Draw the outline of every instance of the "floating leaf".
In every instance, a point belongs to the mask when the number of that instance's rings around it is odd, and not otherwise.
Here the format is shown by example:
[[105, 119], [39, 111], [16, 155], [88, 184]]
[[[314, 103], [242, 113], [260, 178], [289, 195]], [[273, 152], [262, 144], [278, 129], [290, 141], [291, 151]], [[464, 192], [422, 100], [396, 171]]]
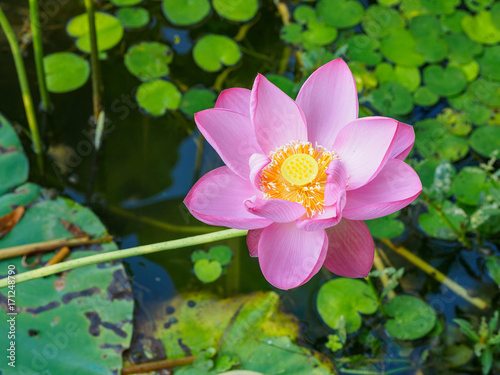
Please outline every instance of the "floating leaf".
[[213, 107], [215, 102], [216, 96], [214, 92], [210, 90], [202, 89], [191, 89], [183, 94], [182, 100], [179, 107], [182, 112], [189, 116], [194, 116], [195, 113], [203, 110], [208, 109]]
[[184, 26], [192, 25], [202, 21], [206, 17], [209, 15], [211, 7], [209, 0], [162, 0], [162, 9], [163, 13], [168, 20], [170, 22], [175, 25]]
[[463, 111], [466, 119], [468, 121], [475, 125], [484, 125], [491, 117], [491, 110], [487, 107], [481, 104], [468, 92], [467, 92], [459, 96], [449, 99], [450, 105], [454, 108], [460, 111]]
[[130, 8], [122, 8], [117, 11], [116, 15], [117, 17], [124, 27], [129, 28], [140, 28], [145, 26], [149, 23], [150, 19], [150, 15], [148, 11], [144, 8], [140, 7], [134, 8], [136, 7]]
[[441, 38], [434, 38], [430, 37], [428, 38], [422, 38], [416, 39], [415, 48], [415, 52], [422, 54], [427, 62], [434, 63], [440, 62], [445, 59], [448, 55], [448, 46], [446, 42]]
[[194, 267], [194, 272], [197, 278], [201, 281], [205, 283], [209, 283], [215, 281], [221, 276], [222, 272], [222, 268], [221, 264], [217, 261], [213, 261], [206, 259], [200, 259], [195, 262]]
[[307, 5], [300, 5], [294, 10], [293, 15], [293, 17], [298, 23], [303, 24], [307, 24], [312, 21], [317, 19], [316, 12], [313, 8]]
[[415, 340], [425, 336], [433, 329], [436, 323], [436, 312], [426, 303], [417, 297], [404, 295], [391, 298], [384, 307], [385, 312], [394, 319], [388, 320], [385, 325], [388, 332], [393, 336], [402, 340]]
[[302, 37], [303, 27], [299, 24], [295, 23], [291, 23], [288, 25], [286, 25], [281, 28], [280, 37], [286, 42], [294, 44], [298, 44], [302, 42]]
[[[28, 165], [28, 161], [22, 150], [21, 144], [15, 132], [7, 119], [0, 114], [0, 195], [23, 183], [27, 180], [29, 167]], [[12, 210], [10, 209], [2, 214], [6, 214]]]
[[425, 60], [424, 56], [422, 54], [415, 52], [415, 39], [409, 31], [403, 30], [393, 31], [393, 32], [384, 38], [381, 42], [381, 46], [380, 50], [385, 57], [395, 63], [406, 66], [419, 66], [423, 64]]
[[499, 67], [500, 61], [500, 46], [495, 46], [491, 47], [485, 47], [484, 55], [478, 58], [478, 62], [481, 70], [481, 74], [489, 79], [494, 79], [492, 80], [500, 81], [500, 71]]
[[213, 6], [216, 12], [222, 17], [232, 21], [241, 22], [245, 22], [250, 20], [256, 16], [259, 6], [258, 0], [213, 0]]
[[466, 7], [475, 12], [477, 12], [483, 10], [490, 6], [493, 2], [495, 0], [465, 0]]
[[444, 349], [443, 356], [444, 361], [451, 367], [456, 367], [461, 366], [465, 364], [472, 358], [473, 354], [473, 350], [468, 347], [468, 346], [464, 344], [455, 345], [449, 346]]
[[456, 197], [459, 202], [469, 205], [477, 205], [481, 194], [486, 191], [486, 172], [482, 169], [478, 167], [474, 167], [466, 167], [461, 170], [455, 178], [452, 185], [452, 192]]
[[318, 14], [325, 23], [331, 26], [339, 28], [347, 28], [355, 25], [359, 23], [363, 15], [364, 9], [362, 5], [358, 1], [352, 0], [320, 0], [317, 6]]
[[426, 9], [435, 14], [450, 14], [454, 12], [456, 7], [461, 4], [461, 0], [420, 0], [422, 4]]
[[90, 65], [87, 60], [84, 59], [73, 53], [68, 52], [52, 53], [44, 57], [43, 61], [48, 91], [55, 93], [62, 93], [72, 91], [78, 89], [86, 83], [90, 74]]
[[223, 266], [224, 266], [228, 265], [231, 261], [233, 254], [232, 250], [227, 246], [221, 245], [217, 246], [214, 246], [210, 248], [208, 253], [209, 259], [217, 261]]
[[441, 66], [435, 65], [430, 65], [425, 68], [423, 74], [424, 82], [427, 87], [440, 96], [452, 96], [457, 94], [464, 90], [467, 84], [464, 74], [457, 68], [449, 66], [443, 69]]
[[386, 36], [396, 30], [400, 30], [404, 29], [405, 23], [399, 12], [395, 10], [380, 6], [374, 5], [368, 8], [362, 20], [362, 26], [367, 35], [373, 38], [381, 38]]
[[382, 59], [381, 55], [375, 51], [379, 48], [380, 44], [377, 40], [373, 39], [366, 35], [362, 34], [358, 34], [353, 36], [346, 41], [348, 48], [346, 52], [346, 55], [350, 61], [351, 60], [362, 62], [368, 65], [376, 65], [380, 63]]
[[112, 4], [113, 4], [120, 7], [126, 7], [136, 5], [142, 2], [144, 0], [110, 0]]
[[[120, 42], [123, 36], [123, 27], [118, 19], [106, 13], [100, 12], [95, 12], [95, 21], [98, 47], [99, 51], [105, 51], [113, 47]], [[90, 43], [88, 20], [87, 13], [75, 17], [69, 22], [66, 29], [68, 34], [73, 37], [77, 38], [76, 43], [77, 48], [84, 52], [90, 53], [91, 48]]]
[[[418, 219], [420, 226], [424, 232], [433, 237], [448, 240], [455, 240], [457, 237], [455, 232], [443, 220], [434, 207], [429, 206], [429, 213], [421, 214]], [[447, 200], [443, 202], [442, 213], [455, 228], [460, 231], [464, 231], [468, 224], [468, 219], [466, 213], [460, 208], [451, 202]]]
[[372, 91], [372, 98], [373, 96], [372, 104], [375, 109], [385, 116], [395, 116], [407, 114], [413, 109], [413, 103], [410, 91], [402, 85], [396, 82], [385, 82], [377, 89]]
[[459, 64], [464, 64], [473, 61], [474, 57], [482, 52], [482, 46], [468, 38], [465, 34], [459, 33], [446, 35], [444, 38], [448, 46], [449, 52], [449, 59], [454, 61]]
[[311, 48], [311, 46], [321, 46], [330, 44], [336, 39], [337, 35], [337, 29], [321, 21], [313, 20], [308, 25], [308, 29], [302, 33], [302, 38], [305, 48]]
[[490, 81], [484, 78], [479, 78], [472, 82], [469, 86], [467, 91], [473, 98], [479, 102], [492, 107], [500, 108], [500, 82]]
[[444, 28], [454, 33], [461, 33], [463, 30], [461, 23], [463, 18], [469, 13], [463, 10], [458, 10], [450, 14], [441, 17], [441, 23]]
[[139, 44], [131, 46], [127, 51], [124, 58], [125, 65], [131, 74], [144, 81], [159, 78], [165, 76], [169, 73], [169, 69], [168, 64], [172, 61], [173, 57], [172, 51], [167, 45], [157, 42], [143, 42]]
[[443, 32], [440, 21], [435, 17], [431, 15], [422, 15], [415, 17], [410, 20], [409, 29], [415, 38], [420, 38], [424, 39], [431, 38], [437, 38], [441, 36]]
[[482, 155], [487, 157], [491, 157], [495, 154], [497, 158], [500, 156], [500, 127], [492, 126], [487, 126], [476, 129], [472, 134], [469, 140], [471, 147], [477, 152]]
[[431, 90], [426, 86], [421, 86], [414, 92], [413, 97], [415, 104], [422, 106], [427, 106], [427, 107], [435, 105], [439, 100], [439, 95], [438, 95]]
[[225, 36], [211, 34], [203, 37], [197, 42], [193, 50], [193, 58], [199, 67], [209, 72], [215, 72], [221, 69], [223, 65], [228, 66], [234, 65], [241, 59], [241, 53], [238, 44], [231, 39]]
[[330, 327], [338, 330], [342, 320], [345, 320], [345, 324], [347, 333], [352, 333], [356, 331], [360, 328], [362, 322], [360, 313], [367, 314], [372, 314], [377, 311], [378, 307], [377, 298], [370, 287], [362, 281], [354, 279], [342, 278], [339, 278], [329, 281], [322, 285], [318, 293], [316, 304], [319, 314], [325, 323]]
[[494, 26], [492, 15], [489, 11], [480, 11], [475, 17], [471, 15], [466, 15], [462, 20], [462, 26], [466, 34], [473, 40], [479, 43], [486, 44], [497, 44], [500, 40], [500, 29]]
[[402, 1], [400, 0], [377, 0], [378, 3], [384, 6], [388, 6], [388, 7], [396, 5], [400, 3]]
[[450, 61], [449, 66], [455, 67], [461, 70], [465, 77], [468, 83], [476, 79], [479, 73], [479, 64], [474, 60], [473, 60], [468, 63], [464, 64], [459, 64], [455, 62], [457, 61]]
[[178, 89], [170, 82], [162, 80], [156, 80], [143, 83], [139, 86], [136, 95], [136, 99], [138, 103], [145, 111], [154, 116], [161, 116], [168, 110], [176, 110], [180, 104], [182, 96]]
[[380, 238], [394, 238], [399, 236], [403, 234], [405, 229], [405, 224], [401, 221], [396, 219], [399, 215], [399, 211], [390, 215], [382, 217], [377, 219], [367, 220], [365, 222], [369, 229], [373, 237]]

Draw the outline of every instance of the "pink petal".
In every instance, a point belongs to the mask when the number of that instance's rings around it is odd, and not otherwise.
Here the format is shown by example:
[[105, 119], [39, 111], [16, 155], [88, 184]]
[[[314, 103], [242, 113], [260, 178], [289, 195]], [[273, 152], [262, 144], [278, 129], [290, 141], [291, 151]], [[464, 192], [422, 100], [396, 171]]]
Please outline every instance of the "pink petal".
[[253, 230], [250, 230], [247, 235], [247, 244], [249, 251], [250, 256], [253, 257], [257, 257], [258, 255], [258, 245], [260, 238], [263, 229], [257, 229]]
[[271, 161], [270, 158], [262, 154], [253, 154], [250, 158], [249, 164], [250, 168], [250, 180], [254, 185], [258, 189], [260, 189], [260, 181], [261, 173], [262, 169], [266, 167]]
[[236, 112], [224, 109], [208, 109], [195, 114], [195, 120], [199, 129], [207, 140], [217, 152], [228, 167], [241, 177], [248, 178], [250, 171], [249, 160], [252, 154], [262, 152], [255, 138], [250, 119]]
[[355, 278], [366, 277], [370, 271], [373, 263], [374, 255], [374, 244], [373, 239], [366, 225], [363, 221], [351, 221], [346, 219], [342, 219], [339, 224], [326, 230], [328, 237], [329, 248], [324, 265], [332, 272], [340, 276]]
[[372, 179], [380, 170], [384, 166], [392, 151], [395, 141], [395, 137], [398, 127], [398, 122], [394, 119], [379, 117], [369, 117], [356, 120], [345, 126], [339, 133], [335, 141], [333, 148], [347, 168], [349, 176], [347, 191], [356, 189], [362, 186]]
[[407, 157], [411, 150], [413, 146], [415, 139], [415, 135], [414, 131], [413, 126], [398, 122], [398, 130], [396, 136], [395, 144], [390, 156], [391, 159], [396, 159], [403, 160]]
[[[336, 203], [336, 205], [324, 207], [324, 212], [316, 215], [313, 218], [301, 220], [297, 220], [296, 224], [299, 229], [307, 231], [314, 231], [323, 230], [327, 228], [331, 227], [335, 225], [340, 221], [342, 217], [341, 212], [342, 210], [338, 208]], [[344, 196], [340, 198], [342, 201], [340, 205], [341, 207], [345, 201], [345, 191]]]
[[401, 209], [409, 204], [420, 194], [422, 187], [420, 180], [416, 172], [408, 165], [401, 160], [393, 159], [389, 159], [378, 175], [369, 183], [358, 189], [347, 192], [347, 202], [343, 212], [343, 217], [353, 220], [365, 220], [377, 218], [388, 215]]
[[215, 108], [229, 109], [250, 118], [250, 104], [251, 90], [243, 88], [230, 88], [232, 89], [227, 89], [221, 92], [215, 104]]
[[296, 101], [299, 106], [304, 112], [307, 121], [308, 135], [308, 140], [313, 144], [316, 142], [327, 149], [331, 149], [338, 133], [344, 126], [358, 118], [358, 100], [355, 82], [352, 74], [346, 63], [341, 59], [336, 59], [324, 65], [315, 71], [307, 80], [302, 87], [297, 97]]
[[257, 140], [265, 154], [268, 154], [275, 149], [292, 141], [307, 141], [307, 135], [306, 124], [301, 110], [293, 100], [263, 76], [259, 74], [255, 80], [253, 85], [250, 106], [250, 112]]
[[310, 232], [303, 231], [296, 228], [295, 222], [285, 224], [275, 223], [263, 229], [260, 238], [258, 249], [259, 262], [263, 273], [268, 282], [280, 289], [290, 289], [298, 286], [307, 280], [313, 271], [317, 269], [317, 263], [322, 251], [325, 240], [324, 231]]
[[264, 199], [254, 196], [245, 201], [245, 206], [247, 207], [248, 211], [256, 215], [260, 216], [277, 223], [287, 223], [294, 221], [302, 216], [306, 213], [306, 209], [302, 205], [298, 203], [280, 199]]
[[244, 205], [245, 200], [254, 195], [259, 193], [250, 182], [239, 177], [235, 174], [227, 167], [220, 167], [204, 175], [193, 187], [188, 194], [184, 201], [185, 204], [191, 213], [198, 219], [208, 224], [231, 227], [237, 229], [255, 229], [265, 227], [271, 224], [271, 221], [255, 215], [249, 212]]
[[327, 181], [325, 187], [325, 195], [324, 197], [326, 206], [330, 206], [337, 202], [341, 196], [342, 192], [345, 192], [347, 183], [347, 170], [344, 163], [339, 160], [333, 160], [329, 165], [326, 171], [327, 177]]
[[317, 274], [323, 265], [328, 251], [328, 238], [325, 231], [324, 235], [325, 237], [322, 249], [319, 257], [313, 269], [310, 274], [300, 285], [302, 285], [309, 281], [315, 274]]

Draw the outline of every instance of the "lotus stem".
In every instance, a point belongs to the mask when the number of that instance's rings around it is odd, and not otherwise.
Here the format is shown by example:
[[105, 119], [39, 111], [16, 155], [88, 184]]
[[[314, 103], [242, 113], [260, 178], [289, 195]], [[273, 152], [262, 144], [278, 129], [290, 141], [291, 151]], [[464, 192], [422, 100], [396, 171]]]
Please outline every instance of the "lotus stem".
[[39, 21], [39, 13], [38, 0], [29, 0], [31, 32], [32, 32], [34, 54], [40, 94], [42, 105], [42, 109], [47, 112], [51, 109], [50, 97], [47, 88], [45, 71], [43, 61], [43, 46], [41, 36], [41, 31]]
[[[134, 256], [145, 255], [167, 250], [171, 250], [224, 240], [231, 238], [246, 236], [248, 230], [243, 230], [229, 229], [213, 233], [200, 235], [191, 237], [136, 247], [128, 249], [113, 251], [71, 260], [31, 271], [21, 273], [16, 275], [16, 284], [78, 268], [86, 266]], [[8, 281], [6, 277], [0, 280], [0, 289], [5, 288]]]
[[197, 357], [191, 356], [183, 358], [175, 359], [167, 359], [137, 364], [129, 365], [122, 369], [121, 375], [126, 375], [144, 373], [160, 370], [193, 363], [196, 358]]
[[395, 252], [402, 256], [425, 272], [439, 282], [446, 286], [456, 294], [463, 298], [470, 303], [482, 310], [489, 307], [488, 303], [478, 297], [471, 297], [465, 288], [450, 279], [444, 274], [426, 262], [403, 247], [394, 245], [392, 242], [386, 239], [381, 239], [382, 242]]
[[93, 0], [85, 0], [85, 4], [89, 25], [89, 30], [91, 49], [92, 90], [93, 94], [93, 105], [94, 123], [96, 123], [103, 108], [102, 97], [103, 88], [101, 72], [100, 69], [99, 54], [94, 12], [95, 14], [94, 4]]
[[[375, 268], [379, 271], [384, 271], [386, 267], [381, 258], [379, 254], [377, 249], [375, 249], [374, 258], [374, 264]], [[385, 288], [387, 287], [389, 283], [389, 279], [387, 275], [388, 274], [382, 273], [380, 277], [380, 280]], [[387, 293], [387, 295], [388, 299], [392, 299], [396, 296], [395, 292], [392, 290]]]
[[42, 145], [40, 137], [36, 115], [30, 90], [23, 60], [15, 35], [0, 5], [0, 25], [4, 32], [8, 41], [14, 61], [17, 73], [28, 123], [39, 169], [42, 175], [44, 172], [43, 158], [42, 149]]

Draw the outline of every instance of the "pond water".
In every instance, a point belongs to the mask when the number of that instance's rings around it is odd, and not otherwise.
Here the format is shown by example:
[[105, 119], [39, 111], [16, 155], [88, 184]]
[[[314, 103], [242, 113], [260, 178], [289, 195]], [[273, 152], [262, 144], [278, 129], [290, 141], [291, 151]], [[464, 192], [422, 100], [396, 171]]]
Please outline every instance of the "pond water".
[[[215, 88], [250, 87], [257, 73], [281, 75], [295, 82], [302, 82], [309, 71], [309, 61], [327, 51], [346, 57], [340, 48], [350, 31], [365, 35], [366, 29], [357, 21], [353, 27], [340, 27], [336, 41], [321, 43], [320, 52], [306, 53], [314, 48], [305, 42], [289, 43], [282, 36], [283, 21], [274, 1], [260, 1], [258, 15], [247, 24], [249, 29], [241, 31], [245, 23], [225, 20], [214, 11], [199, 24], [181, 27], [170, 24], [162, 12], [162, 2], [149, 0], [141, 4], [150, 12], [151, 20], [147, 26], [137, 30], [126, 30], [123, 38], [101, 61], [106, 117], [106, 131], [102, 147], [97, 156], [93, 153], [90, 117], [92, 113], [92, 87], [90, 78], [80, 89], [62, 94], [51, 94], [53, 112], [39, 115], [46, 149], [46, 176], [40, 177], [28, 137], [20, 136], [31, 162], [30, 181], [54, 188], [61, 194], [89, 207], [97, 214], [121, 249], [189, 236], [182, 228], [204, 226], [190, 215], [182, 202], [194, 182], [207, 172], [223, 164], [217, 154], [200, 136], [191, 117], [176, 109], [158, 117], [151, 116], [138, 106], [135, 96], [141, 81], [129, 73], [122, 60], [129, 46], [145, 41], [157, 41], [172, 46], [174, 55], [167, 77], [183, 92], [191, 88]], [[444, 372], [437, 356], [446, 339], [441, 336], [457, 317], [491, 315], [480, 311], [408, 261], [384, 247], [394, 269], [406, 268], [396, 293], [421, 296], [438, 314], [438, 326], [428, 337], [411, 341], [396, 340], [387, 333], [379, 316], [363, 316], [363, 330], [349, 336], [349, 344], [340, 352], [334, 353], [324, 346], [333, 330], [323, 322], [316, 309], [316, 300], [319, 288], [334, 275], [324, 268], [305, 285], [289, 291], [276, 290], [263, 277], [257, 258], [249, 257], [245, 239], [233, 239], [224, 242], [234, 251], [234, 258], [225, 275], [213, 283], [203, 284], [194, 276], [190, 248], [125, 259], [124, 264], [131, 279], [136, 301], [136, 319], [145, 319], [144, 311], [180, 292], [206, 290], [224, 297], [264, 290], [273, 290], [279, 294], [284, 310], [299, 317], [302, 337], [300, 343], [323, 354], [348, 373], [365, 373], [344, 365], [342, 359], [365, 353], [372, 362], [366, 365], [367, 371], [408, 374]], [[457, 240], [448, 240], [430, 235], [419, 225], [419, 216], [427, 211], [425, 201], [421, 198], [418, 203], [403, 210], [399, 217], [406, 229], [392, 238], [393, 243], [400, 244], [429, 263], [468, 290], [471, 295], [482, 298], [498, 309], [499, 292], [485, 265], [485, 257], [498, 254], [498, 233], [483, 234], [476, 230], [469, 230], [467, 236], [475, 244], [469, 249]], [[243, 56], [235, 66], [211, 73], [200, 69], [192, 57], [192, 47], [202, 36], [213, 33], [233, 37], [246, 31], [244, 38], [238, 41]], [[373, 72], [376, 64], [367, 64], [368, 68], [351, 68], [365, 87], [360, 101], [367, 110], [394, 117], [409, 124], [437, 117], [449, 104], [446, 96], [440, 96], [432, 106], [419, 106], [402, 113], [385, 102], [379, 106], [373, 95], [383, 84], [381, 79], [371, 86], [366, 74]], [[84, 12], [81, 2], [59, 1], [53, 9], [41, 0], [41, 9], [52, 11], [42, 26], [45, 54], [67, 51], [83, 56], [65, 30], [68, 20]], [[25, 126], [26, 121], [15, 69], [5, 37], [0, 35], [1, 112], [13, 123]], [[14, 0], [0, 2], [16, 32], [20, 36], [28, 13], [27, 5]], [[457, 169], [486, 163], [489, 159], [470, 149], [463, 157], [443, 157]], [[25, 48], [25, 62], [35, 103], [39, 102], [36, 73], [31, 46]], [[292, 14], [300, 5], [318, 6], [314, 1], [292, 1], [279, 3]], [[457, 368], [457, 373], [479, 373], [480, 363], [472, 361]], [[115, 15], [117, 8], [106, 1], [97, 1], [99, 10]], [[412, 156], [411, 165], [433, 158], [433, 154], [424, 155], [417, 150]], [[389, 90], [389, 101], [402, 100], [408, 90], [400, 93]], [[440, 21], [452, 13], [441, 14], [439, 10], [423, 12]], [[399, 7], [399, 1], [378, 1], [396, 7], [391, 9], [409, 18]], [[376, 1], [358, 1], [364, 8], [378, 6]], [[445, 65], [445, 59], [429, 59], [425, 64]], [[461, 3], [457, 9], [464, 13], [477, 14]], [[463, 208], [470, 216], [479, 204]], [[433, 25], [425, 23], [422, 27], [430, 36]], [[464, 3], [484, 3], [487, 10], [493, 2], [473, 1]], [[320, 37], [309, 24], [313, 41]], [[455, 8], [459, 2], [437, 2]], [[492, 104], [491, 111], [498, 117], [498, 106]], [[498, 43], [488, 43], [487, 48], [498, 47]], [[346, 59], [361, 62], [352, 54]], [[339, 1], [337, 6], [354, 3]], [[350, 14], [350, 8], [339, 8]], [[493, 172], [499, 163], [493, 161]], [[207, 250], [211, 245], [196, 248]], [[416, 66], [423, 71], [423, 63]]]

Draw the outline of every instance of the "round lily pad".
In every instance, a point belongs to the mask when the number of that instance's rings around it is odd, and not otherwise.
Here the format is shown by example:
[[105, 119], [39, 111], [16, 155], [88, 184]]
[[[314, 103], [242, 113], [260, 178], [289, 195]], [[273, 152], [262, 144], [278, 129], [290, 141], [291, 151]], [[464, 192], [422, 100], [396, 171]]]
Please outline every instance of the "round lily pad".
[[426, 86], [420, 86], [413, 94], [413, 99], [416, 105], [425, 106], [427, 107], [435, 105], [439, 100], [439, 95], [438, 95], [431, 90]]
[[420, 86], [421, 81], [420, 72], [418, 68], [414, 67], [409, 67], [397, 65], [394, 69], [390, 64], [386, 63], [382, 63], [377, 65], [375, 72], [378, 79], [380, 83], [389, 82], [397, 82], [404, 86], [409, 90], [413, 92]]
[[290, 23], [289, 25], [285, 25], [281, 28], [280, 35], [281, 39], [282, 39], [286, 42], [294, 44], [298, 44], [301, 43], [302, 39], [302, 35], [303, 29], [302, 25], [301, 25], [297, 23]]
[[140, 7], [134, 8], [136, 7], [127, 7], [125, 8], [121, 8], [117, 11], [116, 15], [117, 17], [124, 27], [129, 28], [139, 28], [143, 27], [149, 23], [150, 19], [150, 15], [148, 11], [144, 8]]
[[192, 25], [200, 22], [209, 15], [211, 9], [209, 0], [162, 0], [162, 10], [168, 21], [175, 25], [184, 26]]
[[[105, 51], [113, 47], [119, 43], [123, 36], [123, 27], [118, 19], [115, 17], [106, 13], [100, 12], [95, 12], [95, 21], [97, 38], [98, 50], [100, 51]], [[85, 13], [71, 19], [67, 26], [66, 30], [69, 35], [75, 38], [77, 38], [76, 43], [77, 48], [84, 52], [90, 53], [91, 48], [90, 43], [88, 20], [87, 14]]]
[[313, 8], [307, 5], [300, 5], [294, 10], [293, 17], [298, 23], [303, 24], [307, 24], [312, 21], [317, 19], [316, 12]]
[[494, 126], [486, 126], [477, 129], [473, 132], [469, 140], [472, 149], [482, 155], [487, 157], [491, 157], [495, 152], [497, 159], [500, 155], [500, 127]]
[[350, 60], [362, 62], [368, 65], [376, 65], [380, 63], [382, 59], [381, 55], [375, 51], [379, 48], [380, 44], [377, 40], [370, 37], [364, 34], [356, 34], [347, 40], [346, 43], [348, 47], [346, 52], [346, 56]]
[[403, 234], [405, 229], [405, 224], [401, 221], [396, 219], [399, 215], [399, 211], [392, 214], [377, 219], [367, 220], [365, 222], [369, 229], [373, 237], [380, 238], [394, 238], [399, 236]]
[[472, 97], [481, 103], [491, 107], [500, 108], [500, 82], [493, 81], [483, 78], [478, 78], [469, 85], [467, 91]]
[[479, 43], [486, 44], [497, 44], [500, 40], [500, 29], [497, 28], [494, 23], [491, 12], [487, 11], [480, 11], [475, 17], [471, 15], [466, 15], [462, 20], [462, 26], [465, 33], [473, 40]]
[[465, 89], [467, 82], [463, 73], [457, 68], [449, 66], [444, 69], [440, 66], [436, 65], [432, 65], [425, 68], [423, 74], [425, 85], [437, 94], [441, 96], [452, 96], [458, 94]]
[[121, 7], [126, 7], [136, 5], [142, 2], [144, 0], [110, 0], [113, 5]]
[[322, 46], [327, 45], [331, 43], [336, 39], [337, 35], [337, 28], [330, 26], [323, 22], [316, 20], [312, 20], [308, 25], [308, 29], [302, 33], [302, 38], [305, 48], [311, 48], [311, 46]]
[[357, 1], [353, 0], [320, 0], [317, 6], [318, 14], [325, 23], [331, 26], [339, 28], [346, 28], [351, 27], [359, 23], [363, 15], [364, 9], [363, 5]]
[[168, 64], [172, 61], [173, 57], [172, 51], [167, 45], [157, 42], [143, 42], [139, 44], [131, 46], [127, 51], [124, 58], [125, 65], [131, 74], [142, 80], [149, 80], [159, 78], [168, 74], [169, 70]]
[[214, 92], [210, 90], [202, 89], [192, 89], [184, 93], [180, 106], [180, 110], [187, 115], [192, 116], [197, 112], [213, 107], [215, 102], [216, 96]]
[[410, 91], [402, 85], [396, 82], [386, 82], [381, 84], [379, 88], [372, 91], [372, 99], [373, 97], [372, 106], [384, 116], [395, 116], [408, 114], [413, 108], [413, 102]]
[[43, 60], [47, 84], [47, 88], [50, 92], [61, 93], [72, 91], [81, 87], [87, 82], [90, 74], [90, 65], [87, 60], [84, 59], [73, 53], [65, 52], [61, 52], [59, 53], [55, 53], [45, 56]]
[[490, 6], [494, 1], [495, 0], [465, 0], [466, 7], [475, 12], [477, 12], [483, 10]]
[[500, 2], [495, 2], [495, 3], [491, 8], [490, 10], [491, 14], [491, 18], [493, 26], [500, 30]]
[[345, 326], [347, 333], [352, 333], [356, 331], [360, 328], [362, 322], [360, 314], [372, 314], [376, 312], [378, 308], [377, 298], [370, 287], [362, 281], [354, 279], [342, 278], [339, 278], [329, 281], [322, 285], [318, 293], [316, 304], [319, 314], [325, 323], [330, 327], [334, 329], [339, 329], [342, 320], [345, 320]]
[[384, 6], [388, 6], [388, 7], [396, 5], [400, 3], [402, 1], [400, 0], [377, 0], [378, 3]]
[[392, 32], [381, 41], [381, 47], [380, 49], [383, 55], [388, 59], [397, 64], [407, 66], [419, 66], [423, 64], [425, 60], [424, 56], [422, 54], [415, 52], [415, 39], [409, 31], [405, 30], [398, 30]]
[[466, 120], [470, 122], [475, 125], [483, 125], [491, 118], [492, 114], [490, 108], [486, 106], [481, 104], [468, 92], [467, 92], [459, 96], [451, 98], [449, 100], [450, 105], [454, 108], [464, 113]]
[[436, 312], [426, 303], [417, 297], [404, 295], [394, 297], [388, 301], [384, 308], [385, 312], [394, 319], [388, 320], [385, 325], [388, 332], [394, 337], [403, 340], [415, 340], [425, 336], [433, 329], [436, 323]]
[[[457, 237], [455, 232], [443, 220], [437, 211], [433, 207], [429, 206], [429, 213], [422, 214], [418, 217], [418, 221], [421, 228], [428, 236], [446, 240], [455, 240]], [[468, 216], [462, 209], [450, 201], [449, 200], [445, 200], [441, 208], [443, 214], [447, 219], [450, 222], [454, 225], [454, 227], [460, 230], [466, 230], [468, 223]]]
[[436, 38], [442, 35], [443, 32], [440, 21], [434, 16], [430, 15], [421, 15], [411, 19], [409, 26], [409, 29], [415, 38]]
[[499, 67], [500, 63], [500, 46], [494, 46], [490, 47], [486, 47], [484, 51], [484, 55], [477, 59], [481, 70], [481, 74], [485, 77], [498, 81], [500, 81], [500, 71]]
[[199, 67], [209, 72], [215, 72], [221, 69], [223, 65], [228, 66], [234, 65], [241, 59], [241, 52], [237, 43], [233, 40], [225, 36], [211, 34], [203, 37], [197, 42], [193, 49], [193, 58]]
[[221, 276], [222, 272], [222, 268], [221, 264], [217, 261], [213, 261], [206, 259], [199, 259], [194, 265], [194, 272], [197, 278], [201, 281], [205, 283], [209, 283], [215, 281]]
[[386, 36], [393, 31], [403, 29], [405, 25], [404, 21], [400, 14], [396, 10], [376, 5], [368, 7], [362, 20], [362, 27], [368, 36], [375, 38], [381, 38]]
[[444, 39], [447, 44], [449, 51], [449, 59], [461, 64], [467, 63], [473, 60], [475, 56], [482, 52], [482, 46], [479, 44], [473, 41], [463, 33], [457, 33], [453, 34], [445, 35]]
[[227, 246], [221, 245], [217, 245], [219, 246], [214, 246], [209, 249], [208, 255], [210, 260], [214, 260], [218, 262], [223, 266], [224, 266], [228, 265], [231, 261], [233, 254], [232, 250]]
[[486, 172], [482, 168], [470, 166], [472, 167], [464, 167], [456, 176], [451, 187], [451, 191], [456, 197], [459, 202], [468, 205], [477, 205], [479, 199], [482, 192], [486, 191], [485, 181], [486, 183]]
[[182, 95], [176, 87], [170, 82], [162, 80], [156, 80], [143, 83], [139, 86], [136, 95], [136, 99], [141, 108], [145, 110], [148, 113], [154, 116], [161, 116], [168, 110], [176, 110], [180, 104]]
[[456, 7], [461, 4], [461, 0], [420, 0], [421, 4], [429, 11], [435, 14], [450, 14], [454, 12]]
[[463, 18], [469, 13], [463, 10], [457, 10], [457, 11], [451, 14], [442, 16], [441, 19], [441, 23], [444, 28], [454, 33], [461, 33], [463, 30], [461, 23]]
[[467, 81], [467, 82], [471, 82], [475, 80], [477, 77], [479, 73], [480, 68], [478, 63], [474, 60], [472, 60], [468, 63], [463, 64], [459, 64], [454, 61], [450, 61], [449, 65], [457, 68], [462, 71]]
[[415, 52], [422, 54], [424, 57], [425, 61], [432, 63], [436, 63], [441, 61], [448, 57], [448, 46], [446, 42], [440, 37], [429, 37], [427, 38], [420, 38], [416, 39], [415, 44]]
[[222, 17], [232, 21], [241, 22], [245, 22], [250, 20], [256, 16], [259, 6], [259, 0], [213, 0], [213, 6], [216, 12]]

